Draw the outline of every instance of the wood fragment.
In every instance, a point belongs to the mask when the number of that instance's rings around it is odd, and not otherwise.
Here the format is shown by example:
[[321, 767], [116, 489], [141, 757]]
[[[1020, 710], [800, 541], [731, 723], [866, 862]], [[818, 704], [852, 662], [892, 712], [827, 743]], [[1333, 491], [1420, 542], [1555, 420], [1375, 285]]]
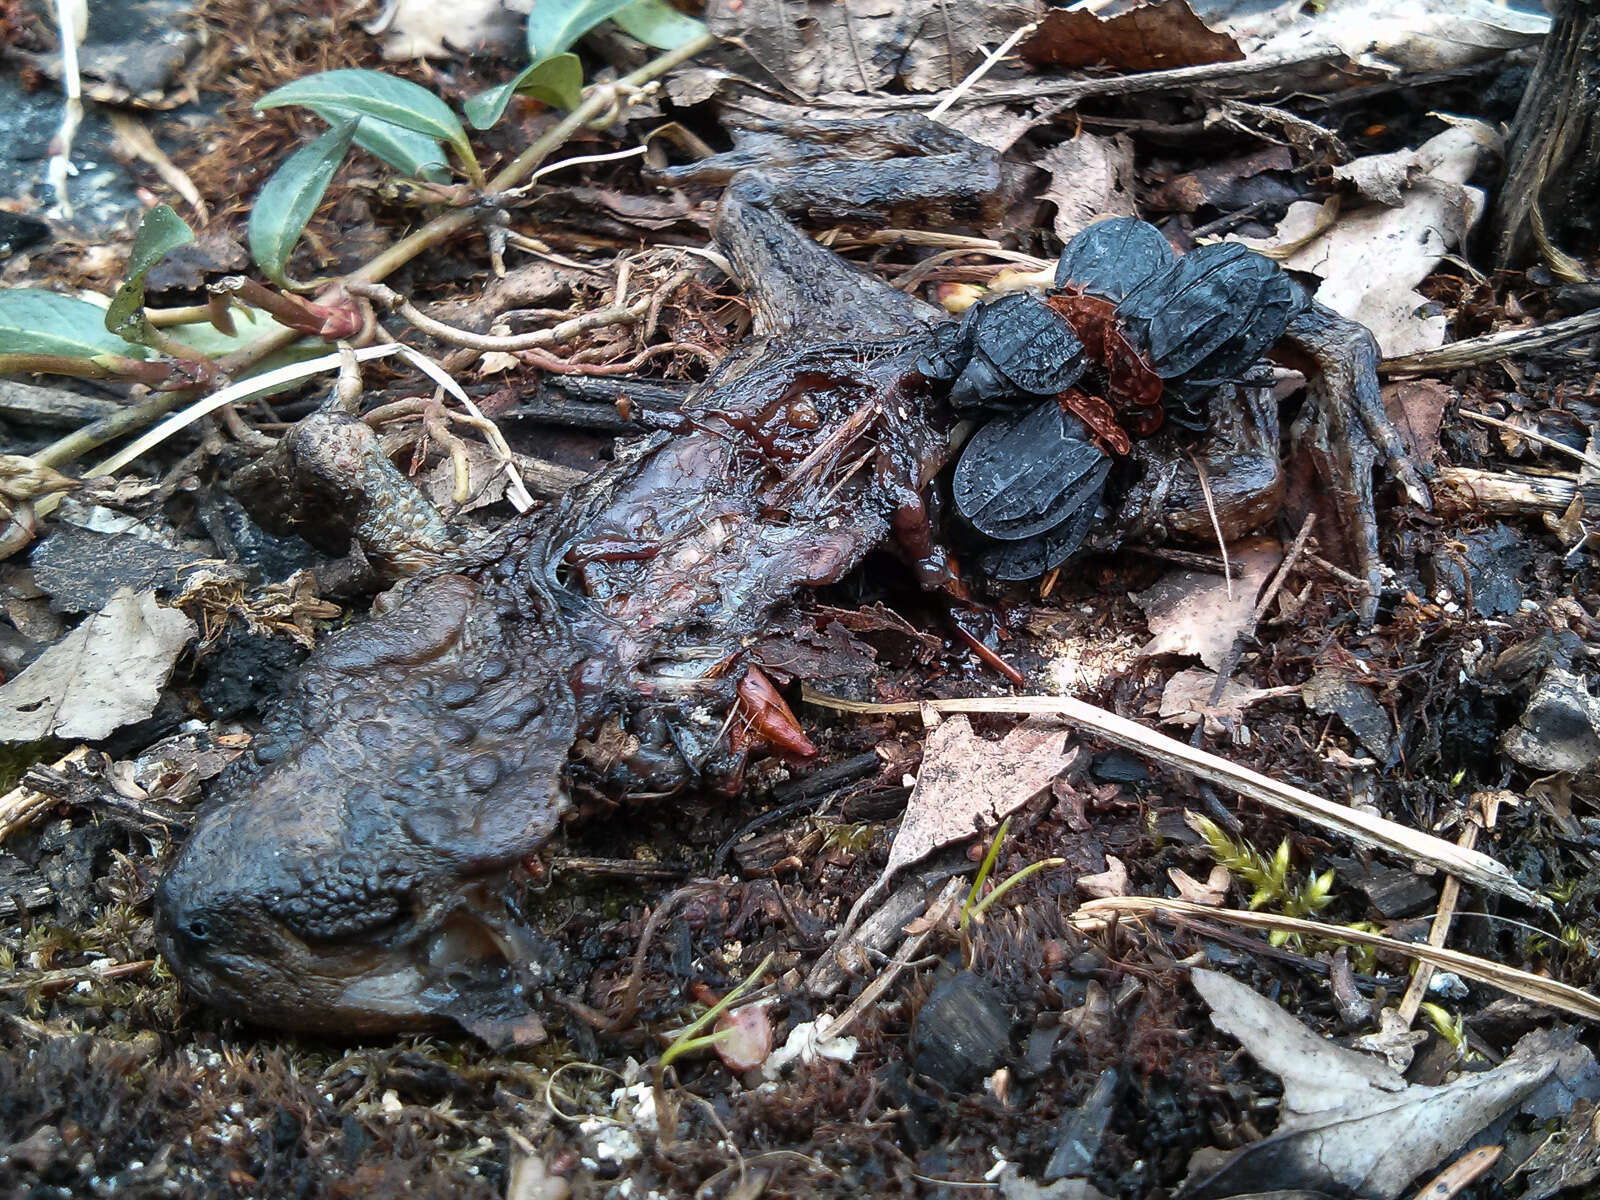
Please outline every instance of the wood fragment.
[[0, 419], [28, 426], [47, 428], [76, 428], [86, 422], [98, 420], [122, 409], [122, 405], [112, 400], [88, 396], [60, 388], [36, 386], [0, 378]]
[[1600, 507], [1600, 483], [1581, 484], [1571, 477], [1541, 476], [1458, 467], [1441, 468], [1433, 483], [1436, 507], [1447, 518], [1470, 513], [1510, 517], [1535, 516], [1548, 512], [1564, 514], [1575, 498], [1582, 498], [1586, 508]]
[[[40, 791], [23, 782], [0, 797], [0, 843], [40, 819], [60, 802], [60, 797]], [[51, 764], [51, 769], [60, 772], [72, 764], [81, 763], [88, 757], [88, 746], [81, 745]]]
[[1514, 355], [1546, 348], [1600, 330], [1600, 310], [1594, 310], [1534, 328], [1503, 331], [1455, 342], [1436, 349], [1384, 360], [1379, 365], [1379, 373], [1386, 377], [1422, 374], [1486, 364]]

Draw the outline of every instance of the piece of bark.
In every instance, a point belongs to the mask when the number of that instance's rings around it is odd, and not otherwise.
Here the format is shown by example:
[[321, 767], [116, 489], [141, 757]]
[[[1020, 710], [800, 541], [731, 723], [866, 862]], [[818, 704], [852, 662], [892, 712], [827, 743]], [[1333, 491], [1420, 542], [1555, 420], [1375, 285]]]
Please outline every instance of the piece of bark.
[[1496, 267], [1504, 270], [1523, 258], [1537, 238], [1539, 223], [1557, 248], [1568, 238], [1582, 238], [1592, 245], [1598, 232], [1594, 197], [1600, 193], [1600, 54], [1600, 4], [1592, 0], [1560, 0], [1510, 132], [1505, 179], [1494, 215]]

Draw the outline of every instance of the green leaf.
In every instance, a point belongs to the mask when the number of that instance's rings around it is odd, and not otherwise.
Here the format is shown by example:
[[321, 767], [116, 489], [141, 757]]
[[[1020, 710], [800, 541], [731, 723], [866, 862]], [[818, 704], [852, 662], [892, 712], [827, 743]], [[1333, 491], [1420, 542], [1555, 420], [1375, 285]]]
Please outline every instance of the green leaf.
[[[405, 176], [442, 183], [450, 179], [445, 152], [438, 139], [371, 117], [361, 117], [353, 142]], [[349, 111], [332, 105], [307, 105], [332, 126], [338, 118], [350, 115]]]
[[[231, 314], [237, 331], [232, 336], [224, 334], [208, 322], [180, 325], [166, 330], [176, 341], [216, 359], [241, 350], [269, 334], [282, 334], [286, 328], [267, 314], [256, 309], [234, 307]], [[251, 365], [236, 372], [232, 377], [237, 380], [247, 379], [292, 363], [304, 361], [327, 353], [327, 343], [318, 337], [300, 338], [284, 348]], [[258, 394], [268, 396], [299, 387], [301, 381], [291, 381]]]
[[591, 29], [629, 4], [633, 0], [537, 0], [529, 16], [527, 28], [527, 43], [532, 64], [537, 65], [566, 50]]
[[50, 355], [87, 358], [108, 354], [145, 358], [145, 351], [139, 347], [131, 347], [105, 327], [106, 309], [84, 300], [38, 289], [0, 289], [0, 353]]
[[682, 13], [663, 0], [637, 0], [612, 14], [612, 20], [628, 34], [654, 48], [665, 50], [677, 49], [708, 31], [705, 23]]
[[268, 278], [281, 286], [293, 286], [284, 271], [294, 245], [320, 203], [332, 177], [348, 151], [358, 123], [354, 116], [341, 118], [317, 139], [292, 153], [264, 185], [252, 209], [247, 233], [251, 254]]
[[514, 93], [530, 95], [557, 108], [571, 110], [580, 103], [583, 83], [581, 62], [575, 54], [561, 53], [536, 65], [530, 65], [507, 83], [486, 90], [468, 99], [463, 107], [470, 122], [475, 129], [488, 129], [500, 120]]
[[145, 280], [150, 270], [171, 250], [195, 240], [193, 232], [169, 205], [160, 205], [145, 212], [138, 228], [129, 261], [127, 277], [104, 314], [104, 328], [127, 342], [146, 344], [149, 339], [149, 326], [143, 313]]
[[465, 132], [457, 117], [439, 97], [417, 84], [381, 72], [357, 69], [340, 69], [310, 75], [277, 88], [256, 102], [257, 110], [292, 105], [333, 108], [369, 117], [455, 145], [465, 145]]
[[[236, 333], [230, 335], [222, 332], [209, 322], [205, 321], [175, 326], [166, 330], [175, 340], [212, 358], [219, 358], [240, 350], [269, 334], [283, 333], [287, 329], [268, 314], [254, 308], [233, 306], [230, 310]], [[318, 340], [316, 344], [318, 353], [327, 353], [326, 344]]]

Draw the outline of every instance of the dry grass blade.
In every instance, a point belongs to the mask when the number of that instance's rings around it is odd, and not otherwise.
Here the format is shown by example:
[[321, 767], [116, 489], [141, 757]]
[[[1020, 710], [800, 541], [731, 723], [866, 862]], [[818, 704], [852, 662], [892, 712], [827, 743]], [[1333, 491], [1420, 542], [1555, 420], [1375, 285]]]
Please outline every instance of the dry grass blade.
[[[1553, 911], [1553, 902], [1520, 884], [1507, 868], [1489, 856], [1352, 807], [1327, 800], [1144, 727], [1135, 722], [1071, 697], [1034, 696], [925, 701], [926, 705], [939, 713], [970, 712], [1056, 715], [1115, 744], [1152, 757], [1277, 810], [1299, 817], [1364, 846], [1395, 854], [1405, 859], [1429, 863], [1474, 885], [1505, 895], [1543, 911]], [[875, 704], [842, 700], [805, 689], [803, 699], [817, 706], [858, 713], [918, 713], [919, 703]]]
[[[230, 385], [174, 414], [126, 447], [88, 471], [87, 476], [106, 475], [115, 472], [186, 426], [228, 404], [260, 394], [278, 386], [312, 376], [322, 371], [337, 369], [342, 361], [338, 352], [272, 370]], [[353, 352], [357, 360], [363, 362], [404, 352], [409, 348], [396, 344], [359, 348]]]
[[1424, 962], [1530, 1001], [1591, 1021], [1600, 1021], [1600, 999], [1580, 989], [1466, 953], [1423, 943], [1409, 943], [1360, 930], [1266, 913], [1232, 909], [1219, 909], [1180, 900], [1151, 897], [1128, 896], [1091, 900], [1080, 906], [1073, 917], [1082, 927], [1115, 916], [1155, 916], [1168, 919], [1187, 916], [1269, 931], [1282, 931], [1367, 946]]

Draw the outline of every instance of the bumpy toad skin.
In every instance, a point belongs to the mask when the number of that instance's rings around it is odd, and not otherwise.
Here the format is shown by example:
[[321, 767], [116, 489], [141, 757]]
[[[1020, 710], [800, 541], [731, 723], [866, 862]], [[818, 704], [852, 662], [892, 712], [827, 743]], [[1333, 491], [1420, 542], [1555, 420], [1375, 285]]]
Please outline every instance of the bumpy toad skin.
[[[545, 844], [577, 794], [664, 797], [692, 787], [733, 790], [752, 742], [804, 754], [805, 737], [763, 688], [746, 649], [776, 610], [804, 589], [838, 580], [875, 547], [893, 542], [927, 585], [959, 589], [930, 515], [933, 480], [951, 456], [945, 394], [918, 369], [935, 311], [842, 261], [792, 226], [783, 212], [852, 216], [857, 208], [942, 199], [950, 216], [977, 219], [999, 184], [998, 156], [923, 120], [818, 125], [809, 133], [865, 137], [888, 162], [816, 161], [791, 153], [788, 168], [751, 173], [740, 149], [696, 170], [729, 180], [713, 233], [749, 292], [756, 333], [661, 431], [638, 442], [556, 505], [515, 521], [486, 546], [460, 553], [426, 512], [392, 520], [381, 500], [403, 484], [352, 416], [319, 412], [290, 431], [257, 482], [271, 495], [279, 465], [326, 476], [302, 495], [356, 497], [337, 536], [354, 535], [375, 565], [410, 580], [368, 621], [326, 638], [270, 713], [250, 754], [218, 780], [188, 842], [156, 893], [162, 955], [195, 996], [225, 1012], [281, 1028], [364, 1035], [454, 1023], [498, 1045], [543, 1036], [532, 1002], [548, 956], [516, 909], [518, 865]], [[1192, 449], [1215, 483], [1254, 475], [1221, 505], [1227, 534], [1259, 524], [1279, 490], [1276, 411], [1248, 395]], [[1150, 463], [1141, 519], [1169, 528], [1203, 507], [1165, 463], [1193, 461], [1177, 453]]]

